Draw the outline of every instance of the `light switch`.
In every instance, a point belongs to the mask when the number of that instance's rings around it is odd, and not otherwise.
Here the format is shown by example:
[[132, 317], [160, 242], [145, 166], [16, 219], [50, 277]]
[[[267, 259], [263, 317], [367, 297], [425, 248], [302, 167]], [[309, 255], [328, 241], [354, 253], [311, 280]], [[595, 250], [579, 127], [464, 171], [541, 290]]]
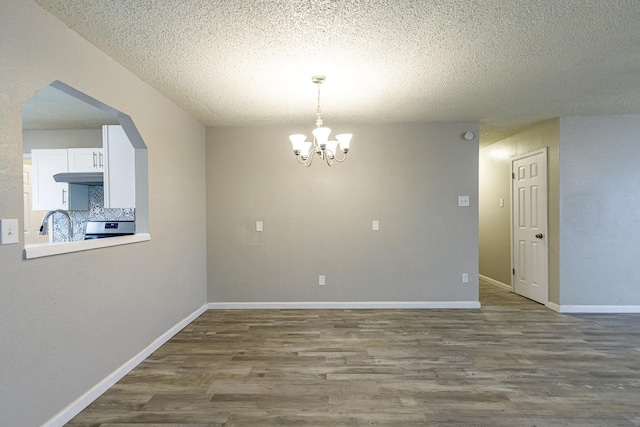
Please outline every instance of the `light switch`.
[[462, 207], [466, 207], [470, 205], [469, 196], [458, 196], [458, 206]]
[[499, 201], [499, 205], [500, 207], [504, 207], [504, 198], [500, 198]]
[[0, 244], [14, 244], [19, 242], [18, 225], [18, 219], [2, 219], [0, 222]]
[[256, 221], [256, 231], [258, 232], [262, 232], [263, 230], [263, 222], [261, 221]]
[[377, 220], [373, 220], [372, 223], [372, 231], [379, 231], [379, 221]]

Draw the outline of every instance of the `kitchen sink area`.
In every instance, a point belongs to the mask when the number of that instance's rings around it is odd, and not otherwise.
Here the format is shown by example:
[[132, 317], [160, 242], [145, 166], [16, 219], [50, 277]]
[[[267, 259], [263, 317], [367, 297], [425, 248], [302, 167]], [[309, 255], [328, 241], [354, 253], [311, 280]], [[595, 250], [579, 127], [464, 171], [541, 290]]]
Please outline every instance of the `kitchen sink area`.
[[[151, 240], [148, 233], [136, 233], [135, 224], [135, 208], [104, 208], [104, 186], [96, 185], [87, 187], [88, 195], [88, 210], [72, 210], [61, 212], [53, 212], [50, 217], [47, 233], [49, 237], [49, 242], [26, 244], [24, 252], [25, 259], [37, 258], [47, 256], [139, 242]], [[71, 227], [69, 227], [69, 218], [71, 218]]]
[[[86, 229], [88, 223], [97, 221], [126, 222], [135, 222], [135, 208], [104, 208], [104, 186], [88, 186], [88, 210], [69, 210], [68, 212], [72, 222], [72, 237], [69, 232], [68, 218], [64, 215], [60, 214], [54, 214], [50, 240], [52, 242], [64, 242], [85, 240]], [[89, 234], [96, 234], [92, 228]]]

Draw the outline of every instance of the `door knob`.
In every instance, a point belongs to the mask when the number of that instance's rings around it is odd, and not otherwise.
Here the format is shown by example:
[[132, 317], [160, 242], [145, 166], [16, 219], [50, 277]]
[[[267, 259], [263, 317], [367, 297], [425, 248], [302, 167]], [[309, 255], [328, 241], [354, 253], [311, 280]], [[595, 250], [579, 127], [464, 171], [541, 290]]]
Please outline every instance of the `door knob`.
[[541, 239], [545, 236], [541, 233], [539, 233], [535, 235], [536, 238]]

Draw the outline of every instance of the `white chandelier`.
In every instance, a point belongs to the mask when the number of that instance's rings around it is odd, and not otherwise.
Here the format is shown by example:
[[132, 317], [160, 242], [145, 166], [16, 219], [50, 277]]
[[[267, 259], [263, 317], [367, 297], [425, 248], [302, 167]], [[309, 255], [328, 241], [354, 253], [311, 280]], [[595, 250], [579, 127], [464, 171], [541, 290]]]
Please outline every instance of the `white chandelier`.
[[[334, 161], [343, 162], [346, 158], [350, 145], [352, 134], [339, 134], [335, 136], [336, 140], [328, 141], [331, 129], [323, 126], [323, 122], [321, 117], [320, 100], [320, 85], [326, 80], [325, 76], [312, 76], [312, 82], [316, 84], [318, 88], [316, 128], [312, 131], [313, 137], [313, 142], [306, 141], [306, 135], [300, 134], [294, 134], [289, 136], [297, 161], [308, 168], [312, 163], [314, 156], [318, 156], [325, 161], [329, 166], [333, 165]], [[338, 158], [339, 150], [342, 156]]]

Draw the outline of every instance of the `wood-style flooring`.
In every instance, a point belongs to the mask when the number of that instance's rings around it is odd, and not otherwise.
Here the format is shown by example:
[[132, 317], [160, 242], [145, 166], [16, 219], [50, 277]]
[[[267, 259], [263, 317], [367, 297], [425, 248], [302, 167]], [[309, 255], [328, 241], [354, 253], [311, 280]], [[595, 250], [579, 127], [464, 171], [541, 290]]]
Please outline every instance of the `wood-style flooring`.
[[481, 282], [481, 310], [276, 310], [208, 311], [154, 353], [69, 423], [74, 426], [262, 426], [640, 426], [640, 315], [567, 315], [558, 313], [502, 289]]

